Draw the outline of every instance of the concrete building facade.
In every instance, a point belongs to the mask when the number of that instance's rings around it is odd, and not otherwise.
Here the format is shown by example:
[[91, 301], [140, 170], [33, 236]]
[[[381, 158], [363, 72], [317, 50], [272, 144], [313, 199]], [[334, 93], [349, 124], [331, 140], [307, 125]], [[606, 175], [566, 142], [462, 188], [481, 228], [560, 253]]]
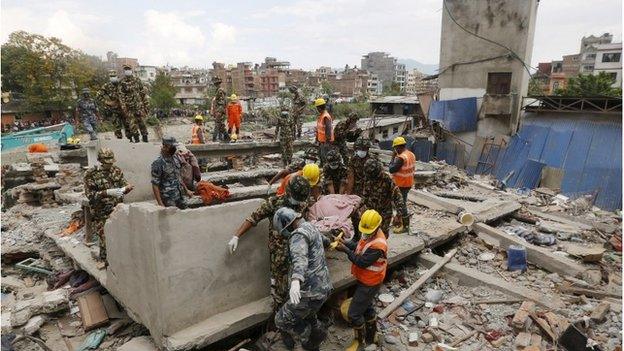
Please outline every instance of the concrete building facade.
[[369, 95], [372, 96], [378, 96], [382, 94], [383, 92], [383, 86], [382, 82], [378, 78], [377, 74], [369, 72], [369, 76], [367, 82], [367, 90]]
[[209, 87], [209, 75], [207, 70], [183, 68], [179, 69], [172, 69], [169, 73], [173, 84], [176, 89], [175, 99], [182, 105], [199, 105], [205, 103]]
[[383, 52], [370, 52], [362, 57], [361, 62], [361, 68], [369, 72], [377, 75], [378, 79], [382, 84], [382, 86], [389, 86], [393, 83], [398, 83], [402, 89], [404, 89], [407, 76], [406, 65], [398, 63], [398, 61], [395, 57], [391, 57], [390, 54]]
[[155, 66], [144, 66], [142, 65], [137, 67], [136, 72], [137, 75], [143, 83], [145, 83], [149, 84], [153, 82], [158, 72], [158, 68]]
[[599, 44], [593, 45], [596, 55], [593, 73], [598, 74], [604, 72], [612, 77], [613, 82], [612, 87], [621, 87], [622, 83], [622, 43], [611, 43], [609, 44]]
[[[524, 65], [531, 63], [538, 0], [521, 1], [509, 0], [476, 1], [462, 0], [444, 0], [443, 5], [439, 74], [440, 100], [449, 100], [472, 97], [477, 97], [479, 115], [477, 136], [491, 136], [514, 133], [518, 127], [522, 98], [527, 92], [530, 74]], [[474, 139], [475, 133], [466, 136], [468, 144]], [[482, 101], [488, 101], [486, 106], [481, 107]], [[487, 38], [493, 42], [484, 40], [478, 36]]]

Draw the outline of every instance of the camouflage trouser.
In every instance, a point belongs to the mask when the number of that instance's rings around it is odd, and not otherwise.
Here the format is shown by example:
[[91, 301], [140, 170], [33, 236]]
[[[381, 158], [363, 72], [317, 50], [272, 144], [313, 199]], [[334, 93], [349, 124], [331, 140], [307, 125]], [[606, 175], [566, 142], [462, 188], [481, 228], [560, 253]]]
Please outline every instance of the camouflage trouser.
[[392, 212], [388, 213], [381, 213], [382, 217], [382, 222], [380, 226], [386, 237], [387, 239], [389, 236], [390, 232], [389, 232], [392, 220], [393, 214], [392, 216]]
[[335, 144], [342, 158], [344, 164], [347, 165], [349, 164], [349, 154], [346, 142], [341, 142]]
[[275, 326], [281, 331], [290, 333], [293, 337], [298, 336], [302, 344], [306, 344], [309, 340], [312, 330], [318, 327], [317, 313], [321, 308], [326, 300], [327, 299], [314, 300], [304, 297], [301, 300], [296, 306], [289, 301], [282, 306], [276, 314], [275, 319]]
[[86, 116], [82, 117], [82, 122], [85, 129], [88, 133], [89, 135], [91, 140], [96, 140], [97, 138], [96, 130], [97, 126], [97, 119], [96, 117], [92, 115], [93, 116]]
[[281, 307], [288, 299], [289, 285], [288, 279], [289, 269], [288, 247], [283, 247], [270, 247], [270, 264], [271, 286], [271, 296], [273, 300], [273, 310], [275, 311]]
[[294, 124], [293, 132], [293, 136], [296, 140], [297, 139], [301, 137], [303, 120], [299, 114], [293, 114], [293, 126]]
[[213, 142], [218, 140], [221, 141], [229, 141], [229, 137], [227, 131], [225, 123], [225, 117], [223, 114], [219, 113], [214, 115], [215, 126], [213, 132]]
[[91, 209], [91, 228], [92, 232], [98, 236], [100, 249], [100, 257], [102, 260], [106, 260], [106, 243], [104, 231], [104, 226], [106, 221], [110, 215], [112, 211], [108, 211], [104, 209], [99, 209]]
[[280, 145], [282, 157], [283, 165], [286, 166], [291, 163], [293, 154], [293, 143], [292, 145], [293, 140], [288, 138], [284, 139], [280, 139]]
[[110, 120], [113, 125], [114, 129], [114, 135], [119, 139], [123, 138], [122, 130], [124, 130], [127, 138], [130, 139], [131, 135], [124, 116], [121, 110], [112, 109], [110, 110], [106, 110], [106, 118]]
[[183, 209], [187, 208], [186, 202], [184, 201], [184, 197], [183, 197], [180, 192], [178, 195], [173, 195], [173, 196], [165, 194], [161, 192], [161, 198], [165, 207], [178, 207], [179, 209]]
[[128, 120], [126, 121], [127, 125], [127, 130], [132, 136], [137, 135], [138, 137], [139, 131], [142, 136], [147, 136], [148, 134], [147, 128], [145, 122], [145, 118], [142, 112], [133, 112], [128, 115]]

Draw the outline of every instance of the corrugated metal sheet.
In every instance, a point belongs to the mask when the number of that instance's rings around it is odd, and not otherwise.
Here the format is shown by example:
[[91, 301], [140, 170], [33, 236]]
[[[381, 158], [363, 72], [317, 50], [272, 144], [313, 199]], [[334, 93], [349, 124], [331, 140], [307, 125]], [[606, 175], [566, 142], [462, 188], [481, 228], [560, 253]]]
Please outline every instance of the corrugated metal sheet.
[[538, 186], [540, 181], [542, 170], [546, 164], [535, 160], [528, 159], [519, 173], [517, 178], [515, 184], [509, 186], [517, 188], [528, 188], [532, 189]]
[[410, 149], [415, 155], [417, 160], [425, 162], [429, 162], [432, 158], [433, 148], [433, 143], [426, 139], [415, 139], [413, 143], [410, 145]]
[[477, 103], [476, 98], [468, 98], [452, 100], [433, 101], [429, 109], [429, 119], [440, 122], [449, 132], [458, 132], [473, 131], [477, 129]]
[[585, 116], [553, 113], [549, 114], [527, 114], [518, 133], [512, 137], [506, 149], [501, 153], [496, 163], [497, 165], [493, 173], [499, 179], [503, 179], [510, 171], [514, 172], [508, 183], [517, 186], [530, 183], [539, 165], [529, 165], [531, 173], [524, 166], [531, 160], [549, 166], [563, 169], [564, 174], [561, 186], [562, 193], [573, 198], [589, 193], [597, 193], [595, 204], [599, 207], [610, 210], [622, 208], [622, 134], [621, 117], [609, 118], [599, 115]]

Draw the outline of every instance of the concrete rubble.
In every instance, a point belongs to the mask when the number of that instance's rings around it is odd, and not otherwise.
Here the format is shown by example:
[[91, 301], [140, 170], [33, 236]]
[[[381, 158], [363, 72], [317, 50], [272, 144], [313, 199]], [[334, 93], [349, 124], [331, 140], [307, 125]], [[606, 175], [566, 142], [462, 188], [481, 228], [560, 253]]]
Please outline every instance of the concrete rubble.
[[[280, 169], [279, 158], [240, 156], [236, 169], [203, 173], [202, 178], [229, 188], [234, 197], [229, 203], [184, 211], [159, 209], [151, 202], [147, 170], [126, 173], [132, 183], [141, 185], [127, 204], [119, 205], [106, 226], [107, 235], [137, 227], [133, 235], [116, 237], [108, 241], [110, 267], [98, 269], [85, 242], [86, 228], [82, 227], [70, 234], [61, 234], [82, 207], [82, 167], [75, 156], [66, 162], [52, 153], [53, 170], [39, 165], [12, 166], [12, 189], [18, 203], [4, 208], [2, 226], [2, 336], [14, 340], [15, 350], [36, 349], [39, 342], [54, 350], [73, 350], [88, 342], [97, 342], [100, 350], [179, 350], [205, 346], [210, 350], [226, 350], [236, 345], [242, 349], [271, 345], [278, 350], [283, 347], [276, 333], [262, 334], [261, 326], [271, 314], [267, 280], [257, 272], [269, 272], [265, 235], [248, 234], [258, 239], [241, 241], [240, 253], [247, 261], [235, 261], [238, 267], [231, 275], [232, 258], [224, 254], [227, 237], [266, 193], [266, 182]], [[365, 350], [550, 350], [563, 343], [572, 329], [599, 344], [604, 350], [612, 350], [622, 343], [621, 213], [608, 212], [592, 206], [589, 198], [571, 200], [546, 187], [533, 190], [500, 189], [500, 183], [488, 177], [468, 175], [455, 167], [436, 161], [417, 164], [418, 187], [409, 194], [413, 235], [391, 236], [391, 268], [376, 303], [379, 312], [394, 302], [448, 252], [456, 248], [456, 254], [379, 323], [381, 335], [377, 344], [368, 346]], [[321, 318], [330, 331], [322, 350], [340, 350], [348, 345], [353, 334], [337, 309], [353, 283], [345, 259], [329, 251], [328, 256], [336, 290]], [[157, 144], [139, 144], [141, 159], [134, 157], [138, 151], [123, 153], [123, 145], [118, 145], [117, 157], [120, 164], [147, 164], [158, 151]], [[32, 201], [25, 194], [43, 184], [58, 184], [56, 198]], [[508, 251], [519, 245], [527, 255], [523, 270], [510, 270]], [[32, 257], [43, 267], [55, 273], [50, 276], [18, 268], [15, 264]], [[204, 165], [230, 166], [208, 146], [200, 151]], [[466, 210], [474, 215], [475, 223], [467, 226], [458, 223], [458, 214]], [[98, 326], [86, 331], [84, 311], [97, 315]], [[220, 218], [219, 230], [207, 228], [201, 218]], [[97, 303], [97, 310], [85, 300], [90, 293]], [[255, 289], [240, 289], [240, 280]], [[266, 222], [256, 229], [266, 233]], [[184, 229], [184, 223], [192, 223], [193, 230]]]

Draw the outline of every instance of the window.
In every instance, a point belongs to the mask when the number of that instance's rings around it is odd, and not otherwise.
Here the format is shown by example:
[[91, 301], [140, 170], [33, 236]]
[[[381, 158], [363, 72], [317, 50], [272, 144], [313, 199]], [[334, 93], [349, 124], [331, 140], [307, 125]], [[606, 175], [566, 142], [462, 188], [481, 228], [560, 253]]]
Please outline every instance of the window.
[[387, 138], [388, 136], [388, 129], [384, 129], [382, 132], [382, 138]]
[[602, 62], [620, 62], [620, 59], [621, 53], [604, 53], [602, 56]]
[[585, 59], [590, 59], [592, 60], [596, 58], [596, 54], [594, 53], [590, 53], [592, 54], [586, 54]]
[[553, 82], [553, 90], [555, 90], [559, 89], [560, 85], [558, 81], [554, 81], [556, 82]]
[[392, 132], [393, 134], [397, 134], [399, 129], [398, 126], [394, 126], [396, 127], [393, 127], [393, 131]]
[[487, 94], [494, 95], [500, 94], [505, 95], [510, 93], [511, 80], [512, 72], [489, 72], [488, 75], [487, 90]]
[[593, 71], [594, 69], [594, 65], [584, 65], [583, 67], [583, 71]]

